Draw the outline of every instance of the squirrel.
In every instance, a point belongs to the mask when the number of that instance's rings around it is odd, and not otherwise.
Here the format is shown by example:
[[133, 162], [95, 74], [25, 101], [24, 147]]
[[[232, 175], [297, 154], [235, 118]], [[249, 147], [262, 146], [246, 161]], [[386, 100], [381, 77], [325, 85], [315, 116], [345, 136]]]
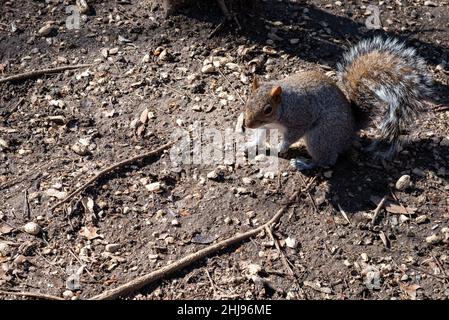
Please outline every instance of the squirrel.
[[[337, 65], [337, 81], [318, 71], [308, 71], [297, 73], [282, 80], [261, 83], [255, 76], [252, 85], [251, 92], [245, 106], [244, 119], [244, 127], [254, 129], [279, 129], [283, 139], [277, 148], [278, 153], [285, 153], [293, 143], [303, 137], [308, 152], [313, 160], [292, 159], [290, 164], [299, 170], [307, 170], [312, 168], [333, 166], [337, 160], [338, 156], [350, 148], [358, 130], [374, 125], [380, 136], [368, 149], [376, 152], [376, 156], [386, 159], [390, 158], [398, 152], [404, 140], [402, 136], [412, 125], [415, 118], [424, 108], [423, 100], [431, 95], [432, 78], [428, 73], [425, 61], [417, 55], [415, 49], [409, 48], [397, 39], [376, 37], [361, 41], [344, 54], [342, 62]], [[258, 130], [252, 145], [259, 145], [264, 130]], [[387, 151], [380, 151], [379, 145], [388, 145]]]

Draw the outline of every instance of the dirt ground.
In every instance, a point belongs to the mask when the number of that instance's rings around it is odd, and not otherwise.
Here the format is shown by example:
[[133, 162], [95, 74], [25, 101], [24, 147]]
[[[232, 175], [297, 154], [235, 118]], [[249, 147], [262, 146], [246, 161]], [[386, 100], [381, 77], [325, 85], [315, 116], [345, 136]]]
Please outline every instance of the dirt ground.
[[[391, 162], [376, 162], [363, 149], [370, 137], [362, 132], [362, 139], [347, 156], [340, 159], [335, 167], [302, 174], [289, 168], [289, 159], [297, 154], [306, 155], [303, 148], [291, 151], [279, 162], [279, 172], [261, 172], [256, 165], [172, 166], [168, 153], [109, 174], [52, 213], [49, 208], [104, 167], [170, 141], [173, 130], [201, 121], [203, 128], [234, 128], [254, 74], [272, 80], [305, 69], [320, 69], [331, 75], [344, 50], [359, 40], [377, 34], [398, 36], [424, 56], [436, 81], [434, 98], [443, 105], [449, 105], [449, 1], [383, 1], [379, 8], [383, 30], [367, 30], [367, 1], [301, 1], [273, 0], [259, 1], [254, 8], [235, 9], [241, 29], [233, 22], [209, 36], [224, 18], [216, 3], [194, 5], [169, 18], [147, 1], [89, 1], [90, 10], [81, 16], [80, 29], [68, 29], [66, 7], [76, 1], [0, 1], [0, 78], [30, 70], [84, 63], [96, 65], [13, 83], [0, 83], [0, 290], [44, 293], [70, 299], [85, 299], [120, 285], [218, 241], [263, 224], [282, 206], [293, 192], [315, 177], [311, 190], [301, 194], [272, 231], [280, 250], [267, 233], [225, 250], [126, 297], [130, 299], [449, 299], [449, 183], [449, 110], [424, 112], [410, 144]], [[386, 195], [391, 198], [374, 225], [370, 222], [377, 202]], [[411, 187], [401, 191], [395, 188], [396, 182], [402, 175], [411, 175]], [[216, 61], [217, 67], [203, 67], [206, 59]], [[1, 294], [0, 299], [23, 298], [8, 294]]]

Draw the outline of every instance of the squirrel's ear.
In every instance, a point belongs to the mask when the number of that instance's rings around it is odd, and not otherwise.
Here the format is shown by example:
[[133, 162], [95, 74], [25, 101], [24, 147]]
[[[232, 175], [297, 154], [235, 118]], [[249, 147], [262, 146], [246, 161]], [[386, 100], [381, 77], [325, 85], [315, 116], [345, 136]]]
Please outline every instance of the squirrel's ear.
[[279, 86], [275, 86], [277, 87], [273, 87], [269, 94], [271, 98], [272, 97], [274, 98], [280, 96], [282, 92], [282, 88]]
[[259, 89], [260, 84], [259, 86], [259, 81], [257, 77], [255, 76], [254, 76], [252, 84], [252, 90], [255, 91], [258, 87]]

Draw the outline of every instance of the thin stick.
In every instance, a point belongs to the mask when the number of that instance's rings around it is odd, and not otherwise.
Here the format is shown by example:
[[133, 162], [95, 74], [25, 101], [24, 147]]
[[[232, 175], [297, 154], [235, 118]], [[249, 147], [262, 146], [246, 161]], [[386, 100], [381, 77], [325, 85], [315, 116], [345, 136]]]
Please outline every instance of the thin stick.
[[42, 75], [58, 73], [68, 70], [83, 68], [88, 67], [93, 65], [91, 64], [79, 64], [77, 65], [70, 65], [53, 68], [48, 69], [36, 70], [30, 71], [0, 79], [0, 83], [19, 81], [37, 77]]
[[437, 257], [432, 255], [433, 260], [435, 261], [438, 266], [440, 270], [446, 278], [447, 280], [448, 278], [448, 277], [443, 266], [440, 262], [438, 258]]
[[29, 221], [31, 218], [31, 211], [28, 196], [28, 189], [25, 189], [24, 194], [24, 218], [25, 218]]
[[30, 297], [42, 299], [47, 300], [66, 300], [62, 298], [55, 296], [45, 294], [28, 292], [22, 292], [6, 291], [0, 290], [0, 294], [3, 295], [13, 295], [17, 296]]
[[445, 276], [436, 275], [428, 271], [427, 270], [412, 266], [413, 265], [408, 265], [406, 266], [412, 269], [426, 274], [432, 277], [434, 277], [441, 280], [448, 280], [449, 278], [449, 277]]
[[178, 90], [167, 84], [162, 84], [162, 85], [176, 93], [180, 95], [181, 96], [186, 96], [192, 100], [193, 100], [193, 99], [189, 93], [185, 92], [184, 93]]
[[265, 229], [268, 234], [274, 243], [276, 248], [278, 251], [282, 259], [284, 265], [288, 272], [290, 276], [294, 276], [294, 272], [290, 266], [289, 262], [285, 255], [281, 249], [277, 239], [274, 238], [271, 228], [271, 226], [267, 226]]
[[217, 26], [208, 36], [209, 39], [213, 37], [216, 33], [222, 29], [223, 29], [224, 26], [227, 20], [225, 19], [221, 22], [217, 25]]
[[92, 274], [87, 268], [85, 263], [83, 263], [77, 255], [69, 248], [68, 251], [81, 265], [88, 274], [93, 280], [96, 280], [94, 276]]
[[220, 67], [217, 67], [217, 69], [219, 72], [221, 74], [231, 87], [238, 96], [243, 104], [245, 103], [244, 99], [242, 97], [239, 92], [238, 92], [230, 81], [226, 76], [221, 70]]
[[[309, 200], [311, 201], [313, 208], [314, 206], [315, 213], [319, 213], [317, 206], [314, 199], [311, 195], [309, 191], [307, 191], [307, 196], [308, 194]], [[305, 185], [306, 184], [304, 179], [301, 173], [299, 176], [301, 180], [303, 185]], [[314, 177], [312, 181], [315, 180], [316, 177]]]
[[385, 195], [379, 203], [375, 210], [374, 209], [373, 216], [371, 222], [374, 225], [380, 212], [380, 211], [384, 206], [387, 199], [387, 195], [386, 197]]
[[217, 297], [218, 296], [217, 292], [216, 287], [207, 269], [205, 269], [206, 274], [208, 278], [212, 288], [214, 297]]
[[211, 245], [194, 253], [188, 255], [168, 265], [158, 269], [145, 275], [132, 280], [114, 289], [108, 290], [89, 299], [90, 300], [111, 300], [138, 290], [143, 287], [194, 263], [195, 262], [204, 258], [207, 256], [246, 240], [258, 234], [267, 227], [278, 222], [283, 214], [289, 206], [302, 191], [299, 190], [294, 192], [287, 203], [268, 221], [264, 224], [256, 228], [241, 234], [238, 234], [232, 237]]
[[131, 164], [139, 160], [150, 157], [154, 156], [164, 151], [172, 146], [176, 141], [172, 141], [158, 148], [153, 150], [124, 160], [114, 164], [104, 169], [94, 176], [81, 186], [70, 193], [68, 196], [57, 203], [50, 208], [50, 211], [53, 211], [60, 206], [70, 200], [76, 195], [82, 192], [83, 190], [96, 181], [101, 177], [113, 171], [118, 168]]
[[16, 111], [25, 99], [22, 97], [21, 97], [14, 107], [11, 110], [7, 111], [6, 116], [5, 114], [5, 119], [8, 119], [11, 115], [12, 114]]

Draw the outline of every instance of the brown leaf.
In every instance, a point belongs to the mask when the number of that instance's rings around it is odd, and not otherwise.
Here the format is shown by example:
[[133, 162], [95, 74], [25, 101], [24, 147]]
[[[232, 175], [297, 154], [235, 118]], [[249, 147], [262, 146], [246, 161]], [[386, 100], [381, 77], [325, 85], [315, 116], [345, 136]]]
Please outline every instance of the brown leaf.
[[90, 226], [86, 227], [83, 227], [79, 234], [82, 236], [83, 236], [89, 240], [92, 240], [96, 238], [101, 237], [101, 236], [97, 234], [97, 230], [99, 230], [95, 227]]
[[189, 211], [186, 209], [182, 209], [179, 211], [179, 215], [185, 217], [189, 216], [191, 215], [190, 211]]
[[[385, 203], [384, 207], [387, 211], [388, 212], [394, 214], [402, 214], [406, 215], [409, 214], [413, 214], [416, 212], [417, 208], [411, 207], [407, 207], [396, 204], [389, 200], [388, 199]], [[382, 199], [380, 198], [375, 196], [371, 196], [370, 199], [376, 206], [379, 204]]]
[[9, 234], [13, 229], [14, 231], [14, 228], [10, 226], [5, 224], [1, 224], [0, 227], [0, 235], [4, 235]]
[[421, 288], [419, 285], [415, 284], [409, 284], [411, 285], [404, 284], [400, 284], [400, 287], [403, 292], [412, 300], [416, 300], [416, 293], [417, 289]]

